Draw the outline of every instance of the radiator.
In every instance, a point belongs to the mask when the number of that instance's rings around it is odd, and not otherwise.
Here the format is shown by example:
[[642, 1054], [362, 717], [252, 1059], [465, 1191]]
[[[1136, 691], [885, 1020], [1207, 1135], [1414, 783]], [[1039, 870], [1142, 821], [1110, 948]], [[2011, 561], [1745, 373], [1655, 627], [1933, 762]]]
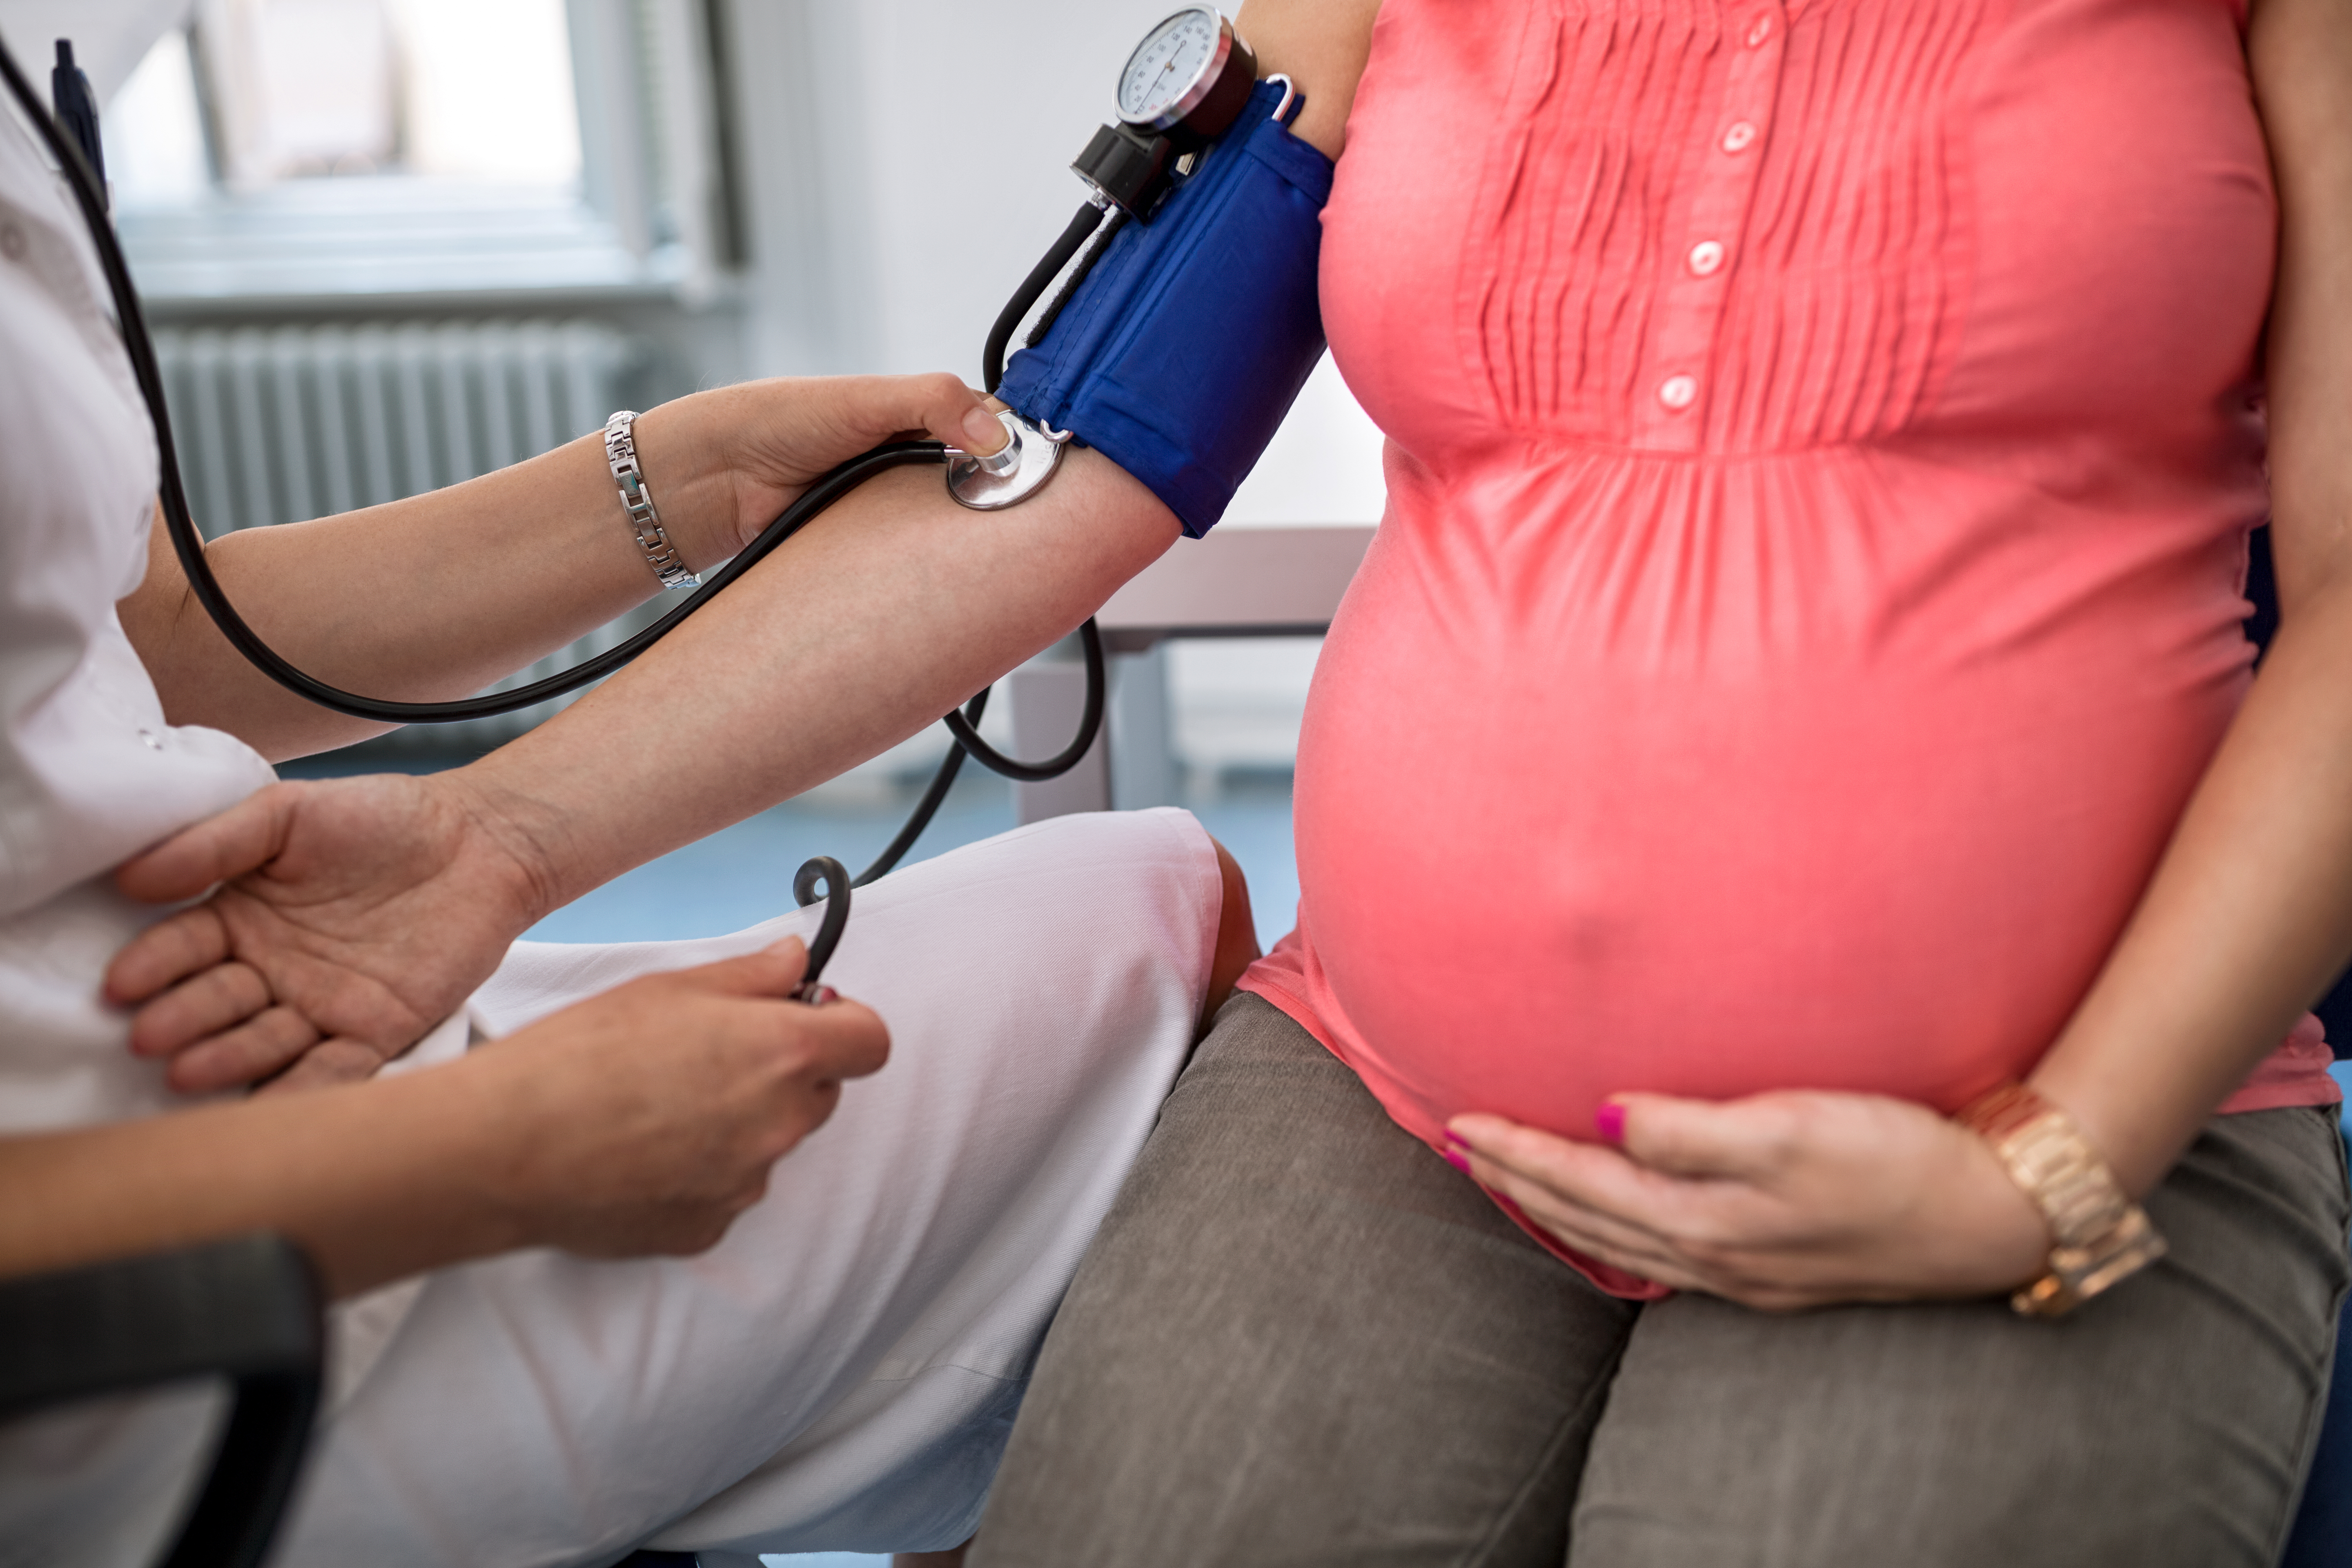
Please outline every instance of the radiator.
[[[191, 510], [206, 536], [348, 511], [453, 484], [539, 454], [603, 425], [639, 355], [627, 337], [593, 322], [522, 320], [238, 328], [160, 328], [153, 333]], [[570, 700], [562, 698], [508, 716], [402, 731], [398, 743], [422, 748], [486, 749], [519, 734]], [[656, 604], [604, 627], [491, 689], [504, 689], [551, 673], [620, 640], [664, 607]]]

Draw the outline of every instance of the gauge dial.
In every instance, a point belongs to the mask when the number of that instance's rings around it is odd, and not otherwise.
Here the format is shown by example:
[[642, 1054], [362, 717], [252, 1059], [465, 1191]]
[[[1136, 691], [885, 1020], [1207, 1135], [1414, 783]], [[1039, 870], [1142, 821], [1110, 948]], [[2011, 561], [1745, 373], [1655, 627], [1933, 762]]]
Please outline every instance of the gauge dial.
[[1232, 36], [1229, 26], [1213, 5], [1200, 5], [1181, 10], [1158, 25], [1131, 56], [1120, 78], [1118, 97], [1118, 117], [1129, 123], [1162, 131], [1180, 121], [1206, 97], [1231, 52]]

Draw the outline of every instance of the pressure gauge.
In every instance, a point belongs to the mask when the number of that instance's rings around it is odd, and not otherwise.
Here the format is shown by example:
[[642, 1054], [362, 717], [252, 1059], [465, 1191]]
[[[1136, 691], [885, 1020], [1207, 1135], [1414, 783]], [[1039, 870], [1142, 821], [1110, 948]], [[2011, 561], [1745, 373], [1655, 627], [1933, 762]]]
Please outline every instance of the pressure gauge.
[[1147, 133], [1165, 134], [1181, 151], [1202, 146], [1222, 135], [1238, 117], [1255, 84], [1258, 69], [1254, 53], [1213, 5], [1201, 3], [1178, 11], [1155, 26], [1129, 58], [1119, 77], [1117, 108], [1119, 120]]
[[1254, 53], [1213, 5], [1201, 3], [1179, 11], [1156, 26], [1129, 58], [1120, 74], [1117, 96], [1118, 123], [1101, 126], [1071, 167], [1093, 191], [1097, 204], [1147, 223], [1195, 156], [1234, 125], [1255, 86], [1257, 63]]

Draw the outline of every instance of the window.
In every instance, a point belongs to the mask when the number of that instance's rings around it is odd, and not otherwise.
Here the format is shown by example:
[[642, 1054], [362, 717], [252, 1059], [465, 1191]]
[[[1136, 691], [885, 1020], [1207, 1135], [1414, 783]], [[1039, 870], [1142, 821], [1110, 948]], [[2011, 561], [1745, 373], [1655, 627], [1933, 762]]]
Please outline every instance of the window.
[[732, 263], [710, 59], [709, 5], [681, 0], [200, 0], [189, 27], [164, 37], [101, 113], [124, 245], [148, 294], [162, 301], [295, 300], [541, 291], [672, 293]]

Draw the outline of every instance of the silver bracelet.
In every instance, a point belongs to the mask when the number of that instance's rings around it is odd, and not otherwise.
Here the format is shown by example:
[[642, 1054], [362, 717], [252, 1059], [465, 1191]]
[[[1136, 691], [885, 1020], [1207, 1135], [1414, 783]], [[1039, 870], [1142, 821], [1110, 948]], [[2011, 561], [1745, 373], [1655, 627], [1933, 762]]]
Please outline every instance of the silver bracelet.
[[699, 576], [688, 569], [667, 537], [637, 462], [633, 430], [636, 411], [624, 410], [612, 413], [604, 427], [604, 444], [610, 470], [639, 548], [664, 589], [688, 589], [699, 586]]

